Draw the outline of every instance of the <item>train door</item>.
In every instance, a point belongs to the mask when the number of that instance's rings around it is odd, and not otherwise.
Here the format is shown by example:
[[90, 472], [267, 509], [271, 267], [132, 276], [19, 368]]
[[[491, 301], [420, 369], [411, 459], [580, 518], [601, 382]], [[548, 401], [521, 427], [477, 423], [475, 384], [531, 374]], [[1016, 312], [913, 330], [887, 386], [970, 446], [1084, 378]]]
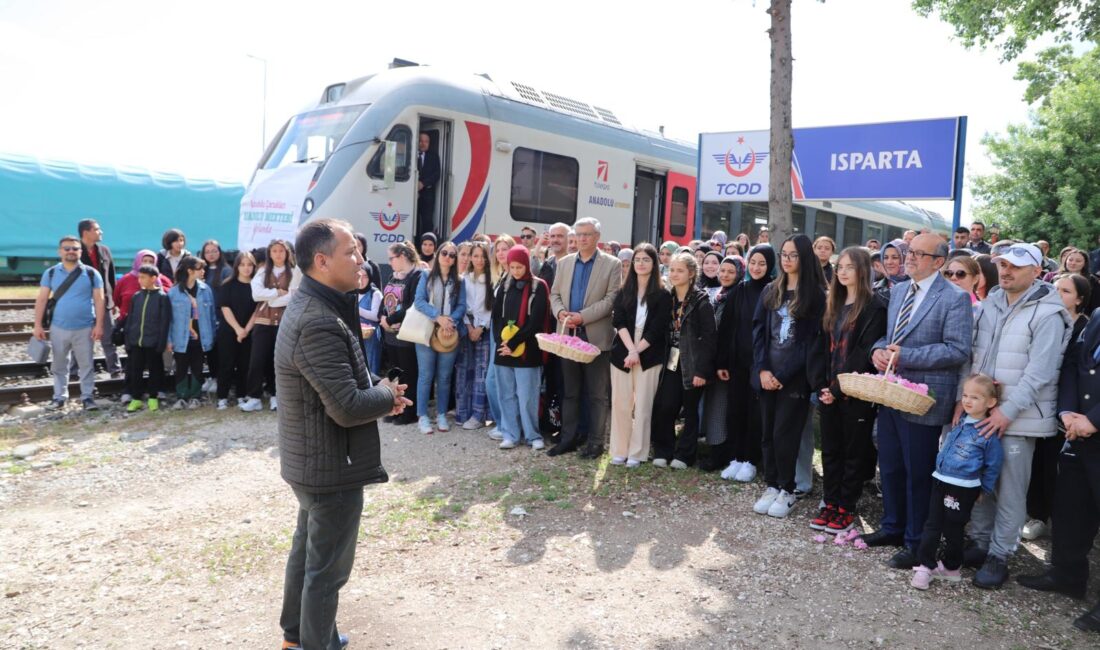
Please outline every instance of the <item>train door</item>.
[[662, 229], [663, 207], [664, 177], [653, 172], [639, 167], [636, 171], [635, 180], [634, 208], [631, 238], [631, 244], [636, 244], [642, 242], [649, 242], [659, 245], [658, 236]]
[[662, 240], [670, 240], [685, 244], [695, 236], [696, 179], [691, 176], [670, 171], [667, 176], [667, 189], [663, 203], [664, 213], [667, 217], [662, 225], [661, 234]]
[[[430, 141], [423, 166], [420, 162], [419, 148], [417, 152], [417, 191], [415, 232], [418, 240], [421, 234], [431, 231], [437, 235], [441, 241], [449, 237], [450, 225], [449, 221], [450, 191], [453, 179], [452, 160], [453, 147], [451, 121], [423, 116], [419, 119], [419, 134], [427, 134]], [[420, 189], [420, 174], [435, 173], [430, 167], [438, 164], [438, 179], [431, 188]]]

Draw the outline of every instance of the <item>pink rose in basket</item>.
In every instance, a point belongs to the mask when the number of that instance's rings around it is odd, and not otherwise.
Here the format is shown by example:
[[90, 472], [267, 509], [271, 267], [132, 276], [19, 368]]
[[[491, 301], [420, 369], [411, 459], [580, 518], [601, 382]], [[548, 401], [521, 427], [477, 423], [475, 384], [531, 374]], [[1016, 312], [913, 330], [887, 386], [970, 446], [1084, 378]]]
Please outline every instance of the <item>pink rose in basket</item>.
[[591, 354], [599, 354], [599, 348], [575, 336], [554, 333], [545, 335], [545, 338], [551, 341], [577, 350], [584, 353]]

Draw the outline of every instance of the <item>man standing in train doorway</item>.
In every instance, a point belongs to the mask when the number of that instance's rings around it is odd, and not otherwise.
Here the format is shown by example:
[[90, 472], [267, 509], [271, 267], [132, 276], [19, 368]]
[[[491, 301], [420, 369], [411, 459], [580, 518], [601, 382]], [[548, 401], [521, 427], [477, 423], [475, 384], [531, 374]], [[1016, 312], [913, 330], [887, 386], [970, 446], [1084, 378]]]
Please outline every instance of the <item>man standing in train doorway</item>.
[[419, 133], [417, 160], [417, 240], [426, 232], [440, 233], [435, 229], [434, 218], [434, 213], [436, 193], [436, 186], [441, 176], [441, 167], [438, 155], [430, 150], [431, 138], [429, 134], [425, 132]]

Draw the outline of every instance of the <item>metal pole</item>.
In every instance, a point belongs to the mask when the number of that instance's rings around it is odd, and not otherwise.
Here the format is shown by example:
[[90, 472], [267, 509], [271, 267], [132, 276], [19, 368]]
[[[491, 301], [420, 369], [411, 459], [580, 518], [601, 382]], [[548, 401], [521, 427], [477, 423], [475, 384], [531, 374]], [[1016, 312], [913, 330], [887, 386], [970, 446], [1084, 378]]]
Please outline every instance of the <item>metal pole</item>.
[[960, 226], [961, 216], [962, 191], [963, 185], [966, 143], [967, 121], [967, 116], [959, 116], [958, 129], [957, 152], [953, 195], [954, 203], [953, 218], [950, 236], [953, 236], [954, 231]]

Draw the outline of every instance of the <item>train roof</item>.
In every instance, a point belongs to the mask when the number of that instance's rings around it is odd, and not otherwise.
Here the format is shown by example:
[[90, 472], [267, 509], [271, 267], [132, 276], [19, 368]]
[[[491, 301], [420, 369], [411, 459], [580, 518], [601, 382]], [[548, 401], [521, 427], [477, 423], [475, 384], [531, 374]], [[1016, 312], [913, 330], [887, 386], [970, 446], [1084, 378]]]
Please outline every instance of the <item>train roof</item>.
[[190, 237], [189, 248], [211, 237], [235, 247], [237, 226], [244, 187], [240, 182], [195, 178], [136, 167], [95, 165], [44, 159], [23, 155], [0, 153], [0, 221], [5, 227], [0, 230], [0, 257], [57, 257], [57, 240], [64, 235], [76, 234], [78, 220], [95, 218], [105, 230], [105, 242], [110, 246], [118, 261], [120, 272], [124, 272], [137, 251], [144, 248], [159, 249], [163, 232], [170, 227], [182, 228]]

